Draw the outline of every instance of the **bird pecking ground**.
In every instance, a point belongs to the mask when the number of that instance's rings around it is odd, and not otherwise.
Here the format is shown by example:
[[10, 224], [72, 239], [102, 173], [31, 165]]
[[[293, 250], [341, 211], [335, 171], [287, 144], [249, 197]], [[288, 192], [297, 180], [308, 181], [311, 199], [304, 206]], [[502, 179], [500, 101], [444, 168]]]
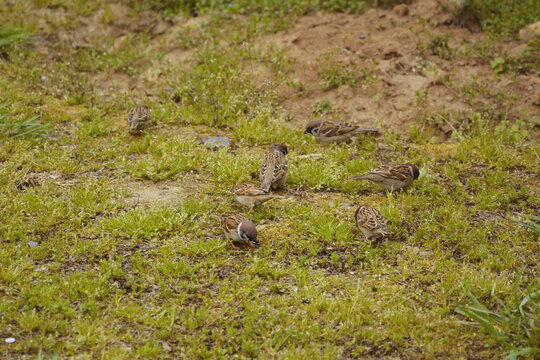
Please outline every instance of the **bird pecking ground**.
[[[392, 7], [400, 1], [383, 1], [384, 7], [371, 7], [369, 2], [297, 0], [285, 2], [225, 1], [107, 1], [0, 1], [0, 28], [19, 28], [23, 39], [0, 47], [0, 335], [0, 357], [13, 359], [254, 358], [315, 359], [490, 359], [520, 353], [523, 359], [539, 355], [540, 294], [538, 234], [515, 221], [540, 213], [539, 147], [540, 89], [538, 39], [526, 43], [515, 38], [518, 30], [540, 17], [533, 1], [523, 1], [510, 16], [497, 0], [471, 1], [472, 24], [442, 9], [435, 0], [417, 0]], [[259, 228], [261, 247], [253, 251], [236, 251], [225, 241], [216, 214], [248, 211], [235, 204], [229, 191], [237, 183], [257, 180], [260, 163], [272, 142], [285, 142], [289, 149], [288, 189], [278, 192], [294, 199], [269, 201], [248, 214]], [[350, 144], [321, 144], [302, 132], [306, 123], [321, 116], [384, 129], [381, 137], [362, 136]], [[411, 162], [421, 166], [420, 178], [404, 192], [385, 193], [368, 182], [347, 180], [380, 165]], [[354, 224], [353, 211], [364, 202], [380, 209], [394, 235], [377, 245], [366, 242]], [[127, 134], [127, 111], [139, 102], [148, 104], [155, 125], [140, 137]], [[226, 136], [232, 140], [229, 148], [209, 151], [200, 140], [207, 136]], [[476, 305], [470, 294], [487, 308], [468, 317], [459, 310]], [[491, 5], [503, 10], [495, 16], [479, 10]]]

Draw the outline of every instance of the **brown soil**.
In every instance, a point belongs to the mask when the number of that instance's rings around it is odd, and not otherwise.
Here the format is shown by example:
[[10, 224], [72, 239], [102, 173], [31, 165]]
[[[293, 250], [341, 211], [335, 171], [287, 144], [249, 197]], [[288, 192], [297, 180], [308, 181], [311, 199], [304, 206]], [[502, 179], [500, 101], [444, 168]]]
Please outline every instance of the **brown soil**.
[[[330, 101], [337, 116], [347, 121], [367, 127], [377, 126], [407, 133], [411, 124], [420, 117], [424, 111], [452, 113], [464, 119], [469, 118], [473, 109], [488, 106], [496, 113], [509, 111], [508, 118], [519, 118], [523, 113], [540, 117], [540, 77], [533, 75], [496, 75], [488, 60], [462, 56], [449, 60], [427, 52], [421, 57], [416, 44], [420, 41], [427, 45], [430, 31], [435, 35], [448, 35], [450, 48], [462, 49], [487, 36], [482, 33], [474, 33], [459, 26], [446, 24], [450, 18], [440, 8], [434, 0], [416, 0], [410, 5], [398, 5], [397, 10], [371, 9], [361, 16], [342, 14], [317, 14], [300, 18], [293, 29], [262, 38], [263, 42], [274, 42], [278, 45], [287, 48], [287, 54], [293, 61], [291, 79], [304, 85], [302, 91], [282, 86], [283, 103], [300, 127], [312, 116], [312, 107], [317, 99]], [[318, 74], [321, 59], [331, 52], [335, 53], [331, 61], [347, 66], [355, 66], [359, 69], [369, 68], [379, 79], [364, 86], [358, 81], [352, 86], [346, 85], [323, 91], [321, 84], [322, 80]], [[479, 94], [472, 105], [461, 100], [458, 91], [465, 85], [470, 85], [475, 76], [478, 83], [486, 85], [494, 94]], [[497, 98], [496, 92], [516, 95], [517, 99], [513, 107], [506, 109], [507, 103]], [[440, 129], [442, 134], [448, 135], [457, 124], [442, 123]], [[416, 93], [429, 92], [428, 100], [418, 105]], [[425, 17], [431, 25], [429, 30], [422, 30], [418, 20]], [[523, 45], [516, 42], [506, 44], [509, 49], [516, 47], [523, 49]], [[406, 6], [408, 15], [402, 15]], [[453, 81], [451, 85], [444, 82]]]
[[[496, 120], [506, 117], [512, 121], [523, 117], [538, 122], [540, 115], [540, 77], [533, 74], [495, 74], [489, 60], [500, 55], [481, 57], [477, 48], [472, 56], [461, 54], [448, 58], [429, 47], [431, 36], [448, 35], [450, 49], [461, 51], [474, 47], [474, 43], [488, 37], [479, 28], [453, 18], [434, 0], [414, 0], [408, 5], [402, 4], [390, 9], [370, 9], [361, 15], [334, 13], [315, 14], [299, 17], [291, 29], [250, 40], [254, 45], [262, 47], [273, 44], [286, 49], [286, 56], [291, 62], [288, 85], [284, 83], [278, 87], [281, 103], [292, 119], [292, 126], [301, 129], [313, 116], [312, 109], [317, 99], [330, 101], [332, 109], [329, 116], [367, 127], [377, 126], [406, 134], [414, 122], [422, 122], [432, 114], [449, 114], [451, 120], [436, 119], [434, 134], [443, 140], [462, 124], [466, 124], [475, 110], [488, 110]], [[53, 35], [51, 25], [46, 21], [40, 22], [39, 27], [48, 38], [69, 42], [75, 47], [92, 47], [102, 51], [118, 51], [134, 33], [148, 33], [151, 39], [147, 49], [148, 56], [140, 65], [139, 75], [132, 76], [119, 72], [100, 72], [87, 75], [93, 87], [102, 95], [118, 96], [134, 89], [140, 98], [157, 95], [167, 86], [166, 74], [172, 66], [182, 69], [189, 68], [193, 53], [179, 45], [179, 34], [195, 35], [198, 28], [210, 20], [208, 16], [187, 19], [180, 17], [164, 21], [155, 12], [147, 11], [137, 16], [126, 5], [112, 4], [83, 17], [76, 26], [63, 28], [57, 36]], [[330, 55], [329, 62], [353, 70], [356, 78], [355, 84], [325, 89], [319, 72], [325, 57]], [[246, 66], [254, 81], [259, 83], [272, 76], [272, 71], [265, 65], [249, 60]], [[527, 45], [516, 40], [503, 43], [497, 51], [507, 51], [509, 55], [517, 57]], [[474, 78], [479, 85], [476, 97], [468, 100], [463, 96], [462, 86], [470, 86]], [[61, 8], [53, 8], [45, 17], [63, 23], [69, 15]], [[362, 69], [368, 69], [371, 81], [363, 81]], [[158, 59], [151, 55], [159, 51], [163, 56]], [[427, 47], [423, 54], [418, 50], [418, 45]], [[510, 95], [517, 97], [511, 104]], [[115, 39], [112, 43], [101, 39]]]

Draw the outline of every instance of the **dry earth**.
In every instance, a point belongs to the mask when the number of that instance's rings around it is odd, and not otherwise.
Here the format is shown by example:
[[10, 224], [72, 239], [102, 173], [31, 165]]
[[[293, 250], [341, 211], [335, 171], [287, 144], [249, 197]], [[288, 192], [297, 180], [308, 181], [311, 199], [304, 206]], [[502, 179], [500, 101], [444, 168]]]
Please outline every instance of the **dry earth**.
[[[498, 118], [518, 119], [526, 116], [537, 120], [540, 115], [540, 77], [533, 74], [503, 75], [494, 73], [488, 57], [460, 55], [446, 59], [428, 49], [421, 55], [417, 46], [428, 45], [432, 36], [447, 35], [449, 48], [461, 55], [487, 36], [473, 27], [462, 27], [433, 0], [417, 0], [408, 5], [403, 4], [390, 9], [370, 9], [361, 15], [334, 13], [317, 14], [300, 17], [291, 29], [252, 39], [256, 46], [273, 46], [284, 49], [290, 65], [285, 81], [278, 88], [282, 104], [288, 111], [296, 127], [300, 128], [312, 116], [312, 108], [316, 100], [330, 101], [333, 116], [364, 126], [379, 126], [404, 133], [427, 112], [448, 115], [449, 121], [439, 121], [435, 134], [442, 140], [446, 139], [453, 129], [469, 119], [473, 110], [488, 109]], [[122, 72], [110, 73], [106, 72], [87, 74], [99, 94], [116, 96], [135, 89], [141, 97], [157, 95], [167, 86], [166, 72], [172, 65], [181, 69], [189, 68], [193, 53], [179, 45], [179, 34], [187, 29], [195, 36], [202, 23], [210, 21], [208, 16], [187, 19], [180, 17], [165, 21], [149, 10], [139, 15], [135, 22], [128, 7], [116, 4], [94, 12], [82, 20], [78, 26], [55, 34], [46, 20], [40, 23], [40, 28], [49, 40], [69, 41], [74, 47], [94, 47], [99, 50], [117, 51], [136, 33], [148, 32], [151, 39], [139, 75], [131, 76]], [[329, 62], [360, 73], [365, 69], [370, 74], [351, 85], [323, 89], [323, 81], [318, 73], [326, 57]], [[270, 68], [260, 63], [250, 62], [249, 71], [255, 81], [261, 82], [274, 76]], [[528, 46], [516, 40], [501, 44], [511, 57], [517, 57]], [[488, 88], [489, 92], [480, 92], [472, 102], [464, 96], [462, 89], [475, 83]], [[63, 8], [47, 9], [44, 19], [62, 22], [67, 15]], [[105, 36], [113, 36], [116, 40], [111, 44], [99, 42]], [[154, 55], [158, 51], [164, 55], [158, 60]], [[515, 95], [515, 102], [509, 106], [510, 97]], [[48, 47], [39, 46], [44, 53]]]

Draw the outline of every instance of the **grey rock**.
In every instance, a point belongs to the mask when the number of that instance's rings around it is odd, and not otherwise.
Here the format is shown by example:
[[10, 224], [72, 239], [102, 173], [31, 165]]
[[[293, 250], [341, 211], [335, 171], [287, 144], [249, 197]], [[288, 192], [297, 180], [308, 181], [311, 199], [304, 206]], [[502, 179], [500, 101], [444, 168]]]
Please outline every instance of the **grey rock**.
[[33, 241], [28, 241], [27, 244], [30, 248], [35, 248], [39, 246], [39, 244], [37, 242]]
[[202, 139], [203, 144], [208, 148], [211, 149], [217, 149], [230, 146], [230, 139], [227, 137], [215, 136], [211, 136], [213, 137], [207, 137]]

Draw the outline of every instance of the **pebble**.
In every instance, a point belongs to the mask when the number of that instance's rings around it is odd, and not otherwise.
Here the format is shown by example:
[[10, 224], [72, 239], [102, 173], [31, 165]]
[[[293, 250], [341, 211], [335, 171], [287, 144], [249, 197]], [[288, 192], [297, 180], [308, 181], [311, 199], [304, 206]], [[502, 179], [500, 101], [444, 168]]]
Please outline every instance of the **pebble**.
[[11, 344], [15, 342], [17, 340], [13, 337], [9, 337], [5, 339], [5, 342], [9, 344]]
[[39, 246], [39, 244], [37, 242], [33, 241], [28, 241], [27, 244], [30, 248], [35, 248]]
[[216, 149], [230, 146], [230, 139], [227, 137], [215, 136], [213, 137], [207, 137], [202, 139], [203, 145], [204, 143], [206, 147], [210, 149]]

